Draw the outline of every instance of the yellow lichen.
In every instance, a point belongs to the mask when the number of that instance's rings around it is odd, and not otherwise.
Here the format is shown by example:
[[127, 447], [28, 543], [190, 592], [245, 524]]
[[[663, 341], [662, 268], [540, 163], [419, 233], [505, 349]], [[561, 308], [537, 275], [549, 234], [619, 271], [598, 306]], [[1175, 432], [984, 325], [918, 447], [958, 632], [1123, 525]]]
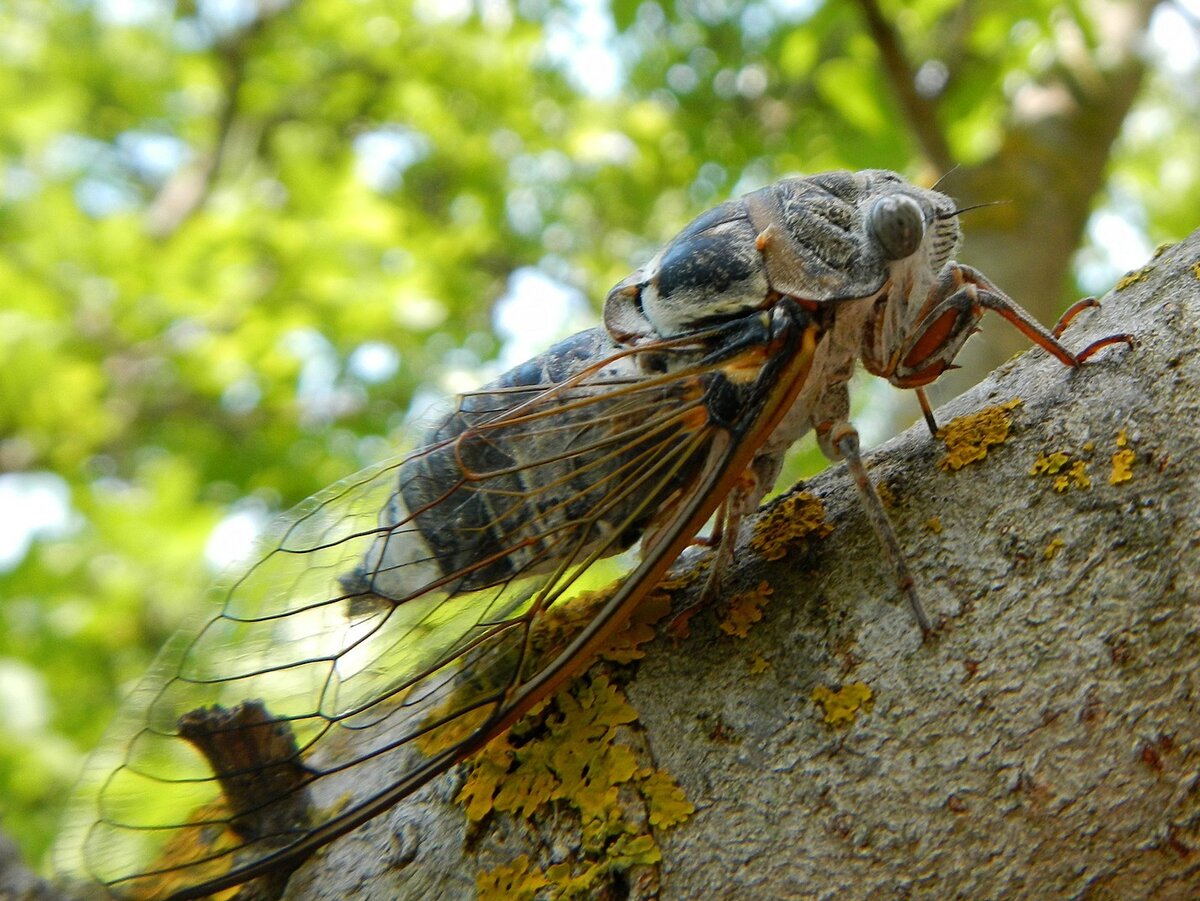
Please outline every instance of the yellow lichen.
[[937, 437], [942, 440], [948, 451], [947, 456], [938, 463], [939, 468], [946, 470], [957, 470], [971, 463], [984, 459], [990, 447], [1002, 443], [1007, 440], [1012, 422], [1010, 412], [1022, 402], [1019, 397], [974, 413], [956, 418], [938, 430]]
[[1192, 264], [1191, 269], [1196, 278], [1200, 280], [1200, 260]]
[[[1088, 470], [1088, 462], [1078, 459], [1072, 459], [1070, 455], [1061, 451], [1056, 451], [1046, 454], [1040, 455], [1029, 470], [1029, 475], [1036, 477], [1043, 475], [1052, 476], [1052, 486], [1054, 490], [1061, 493], [1073, 487], [1082, 490], [1090, 489], [1092, 483]], [[1084, 449], [1088, 450], [1088, 445], [1084, 444]]]
[[549, 883], [548, 877], [531, 864], [529, 857], [523, 853], [509, 864], [499, 866], [489, 871], [478, 873], [476, 880], [478, 901], [534, 901], [540, 891], [547, 887]]
[[[1155, 248], [1152, 254], [1152, 259], [1156, 259], [1169, 249], [1175, 246], [1174, 242], [1163, 242]], [[1196, 264], [1200, 266], [1200, 263]]]
[[770, 661], [759, 652], [755, 652], [750, 659], [749, 668], [750, 673], [754, 675], [761, 674], [771, 667]]
[[1059, 538], [1054, 538], [1048, 543], [1043, 552], [1043, 555], [1046, 560], [1054, 559], [1065, 545], [1065, 542]]
[[935, 515], [927, 519], [924, 524], [925, 528], [929, 531], [935, 534], [940, 534], [943, 530], [943, 525], [939, 517]]
[[825, 722], [830, 725], [839, 726], [848, 725], [853, 722], [859, 709], [870, 710], [873, 694], [869, 686], [862, 682], [855, 682], [841, 687], [836, 691], [820, 684], [812, 690], [811, 699], [823, 709]]
[[736, 594], [729, 602], [725, 617], [719, 624], [721, 631], [728, 635], [746, 639], [750, 625], [761, 620], [763, 616], [762, 609], [773, 592], [773, 588], [764, 579], [755, 588]]
[[456, 800], [464, 805], [469, 819], [476, 822], [484, 818], [494, 807], [494, 801], [500, 786], [505, 780], [513, 762], [514, 752], [506, 734], [496, 738], [477, 754], [473, 761], [470, 776], [465, 782]]
[[1072, 487], [1087, 491], [1091, 486], [1091, 479], [1087, 472], [1087, 463], [1081, 460], [1072, 461], [1070, 468], [1065, 472], [1061, 472], [1054, 478], [1053, 483], [1054, 490], [1061, 493]]
[[608, 647], [600, 652], [600, 658], [611, 662], [624, 664], [645, 657], [645, 650], [641, 647], [655, 637], [655, 625], [670, 612], [672, 601], [670, 594], [659, 586], [643, 600], [634, 611], [628, 623], [610, 639]]
[[[448, 720], [445, 724], [436, 727], [416, 738], [415, 744], [424, 755], [431, 756], [456, 745], [472, 733], [486, 721], [493, 711], [492, 706], [483, 706], [465, 712]], [[452, 697], [444, 707], [434, 711], [430, 718], [434, 722], [441, 716], [448, 714], [451, 709], [457, 705]]]
[[832, 532], [832, 528], [825, 520], [825, 509], [822, 501], [810, 492], [805, 491], [788, 495], [773, 505], [757, 519], [749, 545], [765, 559], [771, 561], [779, 560], [786, 556], [793, 547], [810, 537], [823, 538]]
[[1109, 479], [1110, 484], [1115, 485], [1132, 480], [1132, 467], [1135, 457], [1133, 450], [1128, 447], [1128, 436], [1125, 428], [1121, 428], [1116, 435], [1115, 442], [1119, 449], [1111, 457], [1112, 469]]
[[1130, 481], [1132, 477], [1132, 467], [1135, 457], [1134, 453], [1131, 449], [1126, 448], [1116, 451], [1112, 456], [1112, 470], [1109, 477], [1109, 483], [1115, 485]]
[[1121, 291], [1140, 281], [1144, 280], [1153, 270], [1154, 266], [1148, 266], [1137, 270], [1129, 272], [1118, 281], [1114, 287], [1114, 291]]
[[[684, 820], [695, 810], [667, 773], [641, 768], [633, 748], [619, 739], [624, 729], [637, 720], [637, 713], [611, 678], [605, 674], [577, 679], [536, 706], [509, 731], [493, 739], [468, 760], [469, 768], [457, 798], [472, 823], [498, 813], [527, 821], [543, 816], [551, 803], [560, 824], [568, 813], [577, 824], [578, 837], [568, 858], [541, 871], [525, 857], [478, 876], [479, 898], [569, 897], [587, 893], [602, 876], [657, 862], [662, 856], [646, 823], [664, 828]], [[619, 583], [597, 590], [580, 592], [543, 610], [529, 636], [534, 669], [559, 652], [609, 602]], [[699, 569], [670, 577], [651, 591], [597, 657], [620, 665], [643, 657], [643, 645], [655, 636], [654, 626], [671, 611], [670, 591], [694, 580]], [[415, 742], [429, 756], [461, 743], [495, 713], [494, 704], [454, 716], [465, 704], [453, 694], [429, 713], [429, 724], [451, 717]], [[631, 800], [641, 797], [644, 813], [629, 809]]]
[[885, 482], [881, 482], [876, 486], [876, 491], [880, 499], [882, 505], [887, 509], [894, 509], [896, 504], [895, 495], [890, 486]]
[[653, 836], [646, 834], [632, 836], [623, 834], [614, 840], [606, 857], [581, 864], [573, 861], [563, 861], [552, 865], [542, 874], [546, 880], [542, 897], [556, 899], [596, 896], [596, 882], [610, 872], [623, 872], [634, 866], [654, 865], [661, 861], [661, 852]]
[[1064, 453], [1058, 451], [1039, 456], [1029, 471], [1029, 475], [1034, 476], [1045, 474], [1056, 474], [1070, 461], [1070, 457]]
[[655, 828], [668, 828], [684, 821], [695, 812], [695, 806], [687, 799], [683, 790], [671, 776], [662, 770], [656, 770], [645, 773], [639, 786], [639, 790], [646, 801], [649, 821]]
[[479, 876], [480, 897], [509, 897], [504, 891], [518, 892], [529, 888], [555, 898], [584, 893], [605, 873], [657, 862], [661, 857], [657, 844], [635, 812], [629, 811], [620, 794], [622, 787], [631, 786], [642, 798], [649, 824], [663, 829], [683, 821], [695, 811], [679, 786], [663, 771], [640, 767], [633, 749], [619, 740], [620, 729], [636, 721], [637, 714], [617, 686], [605, 675], [579, 680], [557, 694], [536, 717], [527, 717], [508, 735], [497, 738], [475, 756], [458, 798], [474, 822], [496, 811], [529, 820], [554, 801], [559, 815], [569, 808], [579, 820], [579, 848], [571, 857], [538, 873], [522, 859]]
[[[238, 837], [231, 827], [229, 810], [223, 799], [197, 807], [190, 813], [195, 825], [185, 826], [174, 832], [148, 870], [152, 875], [138, 878], [131, 887], [138, 892], [137, 897], [163, 897], [194, 884], [193, 880], [215, 878], [227, 874], [233, 863], [233, 851], [244, 845], [244, 839]], [[213, 896], [221, 901], [231, 898], [236, 894], [236, 888]]]

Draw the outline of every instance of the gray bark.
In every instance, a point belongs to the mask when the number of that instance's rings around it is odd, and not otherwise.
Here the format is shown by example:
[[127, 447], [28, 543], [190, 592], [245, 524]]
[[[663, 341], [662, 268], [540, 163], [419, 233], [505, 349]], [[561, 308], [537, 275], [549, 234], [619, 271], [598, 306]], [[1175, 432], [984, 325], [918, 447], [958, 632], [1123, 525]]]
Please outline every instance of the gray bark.
[[[744, 641], [718, 631], [716, 610], [701, 612], [684, 641], [659, 638], [624, 677], [641, 721], [625, 731], [643, 760], [674, 775], [698, 809], [688, 822], [657, 834], [664, 860], [610, 880], [595, 897], [686, 899], [1039, 897], [1184, 899], [1200, 896], [1200, 443], [1200, 243], [1199, 232], [1149, 263], [1144, 276], [1080, 317], [1064, 338], [1073, 348], [1118, 331], [1136, 335], [1135, 348], [1113, 347], [1073, 372], [1037, 350], [1007, 364], [937, 413], [940, 421], [1020, 397], [1012, 434], [982, 461], [952, 473], [936, 466], [945, 448], [917, 426], [875, 451], [867, 462], [895, 499], [890, 511], [927, 606], [941, 623], [937, 636], [923, 643], [868, 527], [843, 467], [833, 467], [806, 486], [825, 501], [833, 534], [774, 564], [744, 549], [725, 587], [730, 592], [768, 580], [776, 593]], [[571, 817], [550, 812], [530, 823], [494, 814], [472, 830], [455, 798], [463, 777], [457, 771], [313, 857], [292, 878], [287, 898], [453, 899], [474, 897], [475, 874], [526, 853], [542, 867], [570, 853]], [[842, 729], [828, 726], [811, 698], [814, 687], [868, 684], [875, 703]], [[1052, 450], [1089, 461], [1090, 488], [1055, 492], [1050, 477], [1029, 475], [1033, 461]], [[0, 853], [0, 898], [54, 898], [8, 852]], [[1109, 484], [1110, 460], [1122, 429], [1135, 455], [1130, 482]], [[766, 672], [751, 673], [754, 654], [770, 661]], [[942, 532], [925, 527], [936, 515]]]
[[[917, 426], [871, 454], [872, 475], [895, 495], [891, 515], [928, 608], [942, 623], [937, 636], [923, 644], [840, 465], [806, 486], [824, 500], [834, 532], [802, 552], [771, 564], [744, 550], [726, 586], [731, 592], [767, 580], [776, 589], [762, 620], [742, 642], [718, 632], [714, 611], [699, 614], [684, 641], [655, 640], [626, 689], [641, 718], [628, 739], [680, 782], [698, 810], [688, 822], [658, 835], [664, 860], [629, 876], [621, 890], [636, 898], [938, 898], [1043, 897], [1184, 899], [1200, 896], [1200, 456], [1200, 232], [1150, 262], [1144, 278], [1105, 298], [1103, 310], [1084, 312], [1064, 338], [1074, 348], [1111, 333], [1133, 332], [1137, 346], [1109, 348], [1074, 372], [1037, 350], [1012, 361], [938, 412], [939, 422], [1019, 396], [1012, 435], [980, 462], [951, 473], [936, 466], [946, 449]], [[462, 774], [452, 774], [307, 863], [292, 880], [289, 898], [472, 898], [475, 873], [526, 852], [544, 865], [563, 853], [565, 834], [553, 815], [529, 824], [495, 814], [467, 837], [464, 812], [452, 802]], [[842, 729], [828, 726], [811, 697], [814, 688], [862, 681], [873, 691], [875, 705]], [[1035, 459], [1055, 450], [1089, 461], [1090, 488], [1055, 492], [1051, 477], [1029, 475]], [[1131, 481], [1110, 485], [1111, 458], [1123, 429], [1135, 454]], [[771, 666], [755, 676], [748, 664], [757, 653]], [[936, 515], [944, 528], [936, 534], [924, 525]]]

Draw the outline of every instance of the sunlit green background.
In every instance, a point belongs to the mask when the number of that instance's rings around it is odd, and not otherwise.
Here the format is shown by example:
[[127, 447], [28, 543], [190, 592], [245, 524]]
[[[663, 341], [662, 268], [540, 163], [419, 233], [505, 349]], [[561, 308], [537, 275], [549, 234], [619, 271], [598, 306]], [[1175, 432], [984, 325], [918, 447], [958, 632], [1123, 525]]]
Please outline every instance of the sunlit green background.
[[[927, 183], [958, 162], [965, 193], [978, 192], [982, 174], [1093, 166], [1093, 177], [1039, 183], [1004, 175], [988, 187], [1015, 210], [963, 223], [1020, 241], [1020, 218], [1054, 215], [1050, 195], [1074, 196], [1079, 211], [1054, 249], [1067, 277], [1004, 283], [1019, 298], [1045, 288], [1056, 305], [1083, 290], [1102, 290], [1160, 241], [1187, 233], [1200, 206], [1196, 3], [902, 2], [646, 2], [283, 0], [8, 0], [0, 8], [0, 822], [38, 863], [54, 834], [64, 795], [123, 693], [201, 596], [215, 566], [245, 548], [256, 526], [326, 484], [393, 451], [409, 414], [594, 320], [605, 291], [699, 210], [785, 174], [867, 166], [895, 168]], [[1131, 70], [1131, 108], [1105, 93]], [[889, 38], [864, 26], [873, 10], [887, 23]], [[908, 70], [889, 68], [889, 47], [902, 50]]]

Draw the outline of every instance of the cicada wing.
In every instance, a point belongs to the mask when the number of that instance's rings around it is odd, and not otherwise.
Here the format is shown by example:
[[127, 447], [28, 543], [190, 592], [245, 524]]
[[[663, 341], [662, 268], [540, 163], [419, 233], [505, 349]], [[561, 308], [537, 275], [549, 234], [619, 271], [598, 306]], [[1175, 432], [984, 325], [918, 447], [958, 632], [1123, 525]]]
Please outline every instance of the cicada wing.
[[[364, 471], [316, 495], [280, 520], [246, 573], [218, 584], [222, 610], [198, 630], [171, 640], [90, 763], [57, 851], [60, 872], [125, 898], [195, 897], [290, 864], [406, 796], [502, 731], [582, 665], [654, 584], [723, 498], [803, 381], [812, 347], [792, 334], [785, 349], [747, 341], [738, 353], [696, 356], [693, 363], [656, 376], [637, 357], [674, 351], [679, 341], [620, 351], [592, 336], [568, 370], [471, 394], [417, 453]], [[624, 549], [653, 521], [657, 537], [652, 551], [576, 639], [554, 650], [538, 646], [548, 615], [610, 578], [605, 560]]]
[[[171, 846], [188, 827], [219, 835], [230, 814], [211, 763], [196, 745], [180, 736], [180, 722], [187, 713], [259, 701], [289, 731], [301, 755], [328, 740], [331, 724], [359, 699], [387, 692], [360, 687], [376, 677], [376, 659], [388, 653], [398, 681], [427, 668], [437, 649], [417, 641], [403, 648], [382, 648], [378, 615], [352, 613], [345, 580], [368, 556], [380, 533], [380, 514], [395, 493], [402, 461], [393, 461], [362, 472], [319, 493], [285, 515], [259, 543], [252, 566], [244, 573], [221, 580], [213, 589], [220, 611], [195, 630], [174, 635], [123, 707], [100, 748], [93, 754], [74, 797], [56, 854], [59, 872], [110, 885], [152, 869], [170, 870], [178, 851]], [[433, 591], [392, 621], [406, 620], [419, 629], [419, 615], [437, 604], [439, 593]], [[212, 876], [224, 871], [219, 859], [204, 872]], [[190, 836], [199, 847], [207, 836]]]

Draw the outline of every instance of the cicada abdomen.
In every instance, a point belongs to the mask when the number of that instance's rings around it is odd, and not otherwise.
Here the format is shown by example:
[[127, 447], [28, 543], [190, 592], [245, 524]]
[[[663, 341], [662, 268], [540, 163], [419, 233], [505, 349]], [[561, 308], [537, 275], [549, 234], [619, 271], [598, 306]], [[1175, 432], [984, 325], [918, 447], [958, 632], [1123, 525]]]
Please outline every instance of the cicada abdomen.
[[[506, 374], [495, 384], [464, 397], [456, 411], [426, 435], [426, 451], [403, 462], [398, 473], [398, 488], [381, 515], [381, 525], [400, 523], [378, 538], [359, 571], [359, 588], [398, 604], [443, 578], [451, 591], [475, 591], [539, 572], [558, 560], [582, 558], [591, 546], [603, 546], [606, 556], [633, 544], [652, 512], [699, 461], [698, 450], [686, 458], [649, 462], [646, 456], [683, 442], [688, 424], [681, 411], [703, 400], [704, 380], [647, 379], [636, 354], [611, 358], [620, 350], [600, 329], [582, 332]], [[570, 381], [600, 359], [606, 365], [576, 385]], [[655, 503], [645, 504], [640, 494], [653, 496]], [[636, 493], [629, 479], [642, 482]], [[561, 386], [550, 395], [545, 392], [550, 385]]]

